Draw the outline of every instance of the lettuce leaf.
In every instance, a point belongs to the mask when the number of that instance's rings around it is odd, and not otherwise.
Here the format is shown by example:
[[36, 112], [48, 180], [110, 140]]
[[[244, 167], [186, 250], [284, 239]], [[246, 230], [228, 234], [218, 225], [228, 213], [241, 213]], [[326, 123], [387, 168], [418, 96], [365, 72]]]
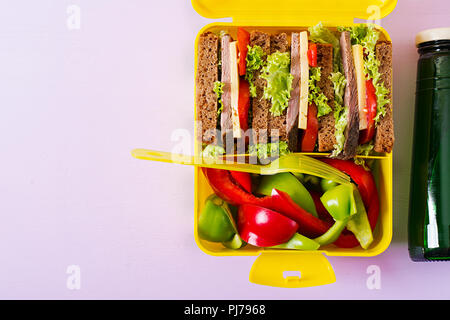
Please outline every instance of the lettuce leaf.
[[345, 88], [347, 82], [344, 75], [340, 72], [335, 72], [330, 75], [330, 79], [333, 83], [334, 89], [334, 98], [335, 108], [334, 112], [335, 124], [335, 133], [336, 143], [332, 152], [332, 157], [336, 156], [342, 152], [344, 145], [345, 141], [345, 137], [344, 133], [347, 125], [348, 108], [343, 106], [343, 99]]
[[263, 67], [261, 73], [261, 78], [267, 80], [267, 85], [264, 89], [263, 98], [271, 101], [272, 105], [270, 111], [274, 116], [280, 116], [284, 110], [288, 107], [288, 104], [292, 87], [293, 76], [290, 72], [290, 56], [289, 52], [282, 53], [277, 51], [267, 57], [266, 63]]
[[207, 158], [215, 158], [220, 155], [225, 154], [225, 150], [222, 146], [210, 144], [205, 147], [202, 152], [202, 157]]
[[342, 71], [342, 66], [340, 48], [340, 42], [338, 37], [330, 30], [327, 27], [323, 26], [322, 22], [319, 22], [318, 24], [312, 27], [308, 28], [309, 34], [309, 38], [312, 42], [321, 43], [331, 44], [333, 47], [333, 72]]
[[320, 81], [321, 77], [321, 67], [312, 67], [309, 71], [309, 88], [308, 103], [315, 103], [318, 111], [317, 116], [318, 118], [331, 112], [332, 110], [328, 103], [328, 99], [323, 93], [318, 86], [318, 82]]
[[256, 88], [253, 82], [253, 77], [254, 71], [260, 70], [265, 64], [264, 60], [265, 54], [263, 50], [260, 46], [256, 45], [252, 47], [248, 46], [248, 51], [246, 59], [246, 72], [245, 79], [249, 82], [250, 92], [251, 97], [256, 97]]
[[249, 146], [249, 154], [252, 156], [257, 156], [259, 160], [264, 160], [271, 157], [282, 156], [290, 153], [287, 142], [285, 141], [281, 141], [273, 143], [264, 143], [256, 144]]
[[220, 107], [219, 107], [217, 112], [217, 116], [219, 116], [223, 109], [223, 105], [222, 98], [224, 83], [220, 81], [216, 81], [214, 84], [214, 86], [213, 90], [216, 94], [218, 101]]

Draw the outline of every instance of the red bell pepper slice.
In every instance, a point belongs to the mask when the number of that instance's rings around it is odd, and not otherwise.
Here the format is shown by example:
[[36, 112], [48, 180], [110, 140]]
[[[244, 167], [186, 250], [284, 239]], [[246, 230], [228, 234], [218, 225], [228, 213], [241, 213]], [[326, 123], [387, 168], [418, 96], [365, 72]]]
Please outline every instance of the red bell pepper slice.
[[[355, 182], [357, 186], [366, 209], [368, 218], [372, 231], [375, 229], [379, 215], [379, 197], [374, 178], [371, 172], [366, 170], [361, 166], [356, 164], [350, 160], [345, 160], [331, 159], [325, 158], [327, 159], [320, 159], [324, 162], [345, 173]], [[347, 230], [344, 231], [339, 238], [334, 244], [340, 247], [349, 248], [356, 247], [359, 243], [355, 236]]]
[[250, 33], [244, 29], [242, 28], [238, 28], [237, 35], [237, 39], [238, 43], [237, 44], [239, 52], [239, 60], [238, 64], [239, 74], [240, 76], [244, 76], [246, 73], [246, 60], [248, 49], [247, 45], [248, 47], [250, 40]]
[[334, 223], [334, 219], [333, 218], [324, 206], [320, 198], [321, 196], [322, 195], [318, 192], [310, 189], [310, 193], [313, 199], [319, 219], [320, 219], [329, 223]]
[[308, 105], [307, 123], [307, 127], [303, 134], [301, 141], [301, 152], [313, 152], [315, 147], [318, 135], [318, 130], [319, 126], [317, 116], [317, 109], [316, 104], [312, 103]]
[[276, 211], [297, 222], [299, 226], [298, 232], [304, 236], [312, 238], [320, 236], [324, 233], [330, 228], [330, 224], [314, 216], [302, 208], [292, 200], [292, 199], [287, 193], [273, 188], [271, 196], [272, 199], [271, 208]]
[[240, 125], [241, 129], [245, 132], [248, 128], [248, 119], [250, 104], [250, 94], [249, 83], [244, 79], [240, 79], [239, 83], [239, 87], [238, 108]]
[[230, 171], [226, 170], [207, 168], [202, 168], [204, 174], [213, 190], [216, 194], [218, 196], [232, 205], [238, 206], [244, 204], [250, 204], [262, 206], [270, 206], [271, 202], [270, 197], [265, 197], [259, 198], [250, 193], [246, 191], [239, 185], [235, 183], [232, 178]]
[[240, 237], [246, 242], [252, 245], [260, 247], [269, 247], [278, 245], [288, 242], [294, 235], [298, 228], [298, 223], [279, 213], [263, 207], [251, 205], [240, 205], [238, 212], [238, 228]]
[[309, 48], [307, 52], [308, 61], [310, 66], [313, 67], [317, 67], [317, 44], [313, 43], [309, 43]]
[[366, 81], [366, 97], [367, 119], [367, 129], [362, 130], [360, 133], [359, 144], [364, 144], [369, 142], [373, 139], [375, 132], [375, 123], [374, 119], [377, 113], [377, 100], [375, 88], [373, 84], [372, 79]]
[[252, 183], [250, 174], [246, 172], [236, 171], [230, 171], [231, 176], [234, 181], [247, 192], [250, 193], [252, 192]]

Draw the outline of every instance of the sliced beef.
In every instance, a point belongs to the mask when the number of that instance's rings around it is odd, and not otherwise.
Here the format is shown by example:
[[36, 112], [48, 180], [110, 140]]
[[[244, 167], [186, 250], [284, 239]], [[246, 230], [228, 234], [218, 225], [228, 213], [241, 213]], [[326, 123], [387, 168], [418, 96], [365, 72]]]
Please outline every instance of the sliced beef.
[[300, 33], [292, 33], [291, 38], [291, 73], [293, 76], [291, 95], [286, 114], [286, 131], [287, 133], [289, 150], [293, 152], [298, 151], [298, 123], [300, 91]]

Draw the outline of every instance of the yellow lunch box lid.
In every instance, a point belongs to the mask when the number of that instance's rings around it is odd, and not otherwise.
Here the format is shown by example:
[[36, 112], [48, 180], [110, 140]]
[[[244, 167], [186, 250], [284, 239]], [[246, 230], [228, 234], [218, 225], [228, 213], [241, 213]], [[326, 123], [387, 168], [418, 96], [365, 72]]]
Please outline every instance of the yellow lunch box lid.
[[266, 21], [277, 21], [277, 23], [290, 24], [293, 22], [300, 22], [305, 25], [305, 22], [315, 22], [322, 21], [328, 24], [345, 24], [352, 23], [354, 18], [374, 21], [385, 17], [393, 11], [397, 3], [397, 0], [353, 0], [349, 1], [339, 0], [322, 0], [318, 1], [292, 0], [224, 0], [220, 1], [214, 0], [192, 0], [192, 5], [197, 12], [204, 17], [212, 19], [226, 18], [231, 17], [234, 22], [246, 23]]

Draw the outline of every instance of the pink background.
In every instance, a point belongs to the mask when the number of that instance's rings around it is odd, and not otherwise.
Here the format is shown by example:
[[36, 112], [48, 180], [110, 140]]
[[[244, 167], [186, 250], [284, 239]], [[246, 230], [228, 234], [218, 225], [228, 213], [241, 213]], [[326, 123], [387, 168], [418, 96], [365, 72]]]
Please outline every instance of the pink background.
[[[139, 147], [170, 151], [174, 145], [171, 135], [174, 129], [193, 130], [193, 100], [194, 40], [199, 29], [213, 20], [200, 17], [193, 9], [189, 1], [176, 0], [156, 1], [82, 1], [20, 0], [0, 2], [0, 151], [0, 298], [7, 299], [411, 299], [450, 298], [449, 263], [414, 263], [409, 260], [407, 249], [407, 218], [414, 97], [417, 55], [414, 43], [415, 34], [422, 29], [448, 26], [450, 5], [447, 0], [400, 0], [394, 12], [381, 21], [394, 42], [396, 148], [394, 154], [394, 236], [391, 246], [382, 254], [373, 258], [329, 257], [337, 278], [336, 283], [325, 286], [299, 289], [284, 289], [254, 285], [247, 280], [255, 257], [215, 257], [204, 254], [195, 244], [193, 232], [193, 168], [138, 160], [131, 157], [130, 150]], [[66, 268], [77, 264], [81, 271], [81, 289], [68, 290]], [[372, 264], [381, 269], [381, 288], [370, 290], [366, 285], [367, 269]], [[67, 8], [73, 3], [81, 9], [80, 29], [70, 30], [67, 26]]]

